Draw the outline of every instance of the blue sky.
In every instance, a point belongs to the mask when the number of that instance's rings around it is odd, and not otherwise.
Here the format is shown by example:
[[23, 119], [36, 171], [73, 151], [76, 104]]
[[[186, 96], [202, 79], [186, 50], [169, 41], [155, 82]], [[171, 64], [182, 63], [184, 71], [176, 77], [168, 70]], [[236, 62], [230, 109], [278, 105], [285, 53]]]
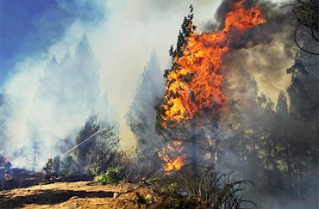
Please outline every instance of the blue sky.
[[60, 40], [64, 35], [69, 26], [76, 20], [80, 20], [84, 22], [90, 22], [105, 18], [101, 10], [100, 13], [93, 1], [78, 0], [1, 0], [0, 7], [0, 71], [1, 69], [0, 88], [7, 79], [14, 75], [14, 67], [17, 62], [21, 61], [28, 56], [36, 55], [38, 53], [45, 53], [48, 48], [49, 47]]

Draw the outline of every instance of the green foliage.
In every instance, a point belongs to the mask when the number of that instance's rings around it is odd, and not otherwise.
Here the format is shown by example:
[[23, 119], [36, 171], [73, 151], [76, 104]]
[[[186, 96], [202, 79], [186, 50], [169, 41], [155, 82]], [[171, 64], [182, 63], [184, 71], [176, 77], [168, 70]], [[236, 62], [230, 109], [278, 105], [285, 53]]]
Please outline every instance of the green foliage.
[[171, 193], [176, 193], [178, 189], [178, 185], [176, 183], [173, 183], [169, 184], [166, 188], [166, 192]]
[[114, 133], [114, 129], [108, 122], [102, 121], [98, 119], [97, 115], [93, 114], [87, 120], [84, 126], [80, 131], [77, 136], [76, 141], [77, 148], [75, 151], [76, 160], [79, 165], [80, 171], [81, 173], [91, 175], [92, 171], [97, 172], [105, 171], [108, 167], [112, 166], [115, 157], [118, 150], [119, 144], [119, 140], [118, 135]]
[[112, 184], [116, 184], [123, 180], [123, 168], [120, 166], [116, 167], [112, 167], [108, 169], [105, 173], [102, 173], [94, 178], [94, 180], [98, 182], [99, 184], [103, 185]]
[[98, 175], [98, 170], [101, 168], [99, 167], [95, 165], [96, 166], [91, 166], [93, 167], [89, 169], [90, 171], [93, 176], [98, 176], [99, 174]]
[[60, 170], [59, 175], [63, 176], [68, 177], [75, 173], [76, 173], [76, 163], [73, 156], [71, 155], [69, 156], [65, 157], [67, 158], [62, 159], [60, 166]]
[[[76, 145], [78, 145], [82, 143], [88, 138], [99, 130], [101, 129], [100, 125], [97, 121], [97, 117], [98, 116], [94, 115], [87, 120], [84, 126], [80, 131], [77, 137], [76, 138]], [[91, 142], [86, 142], [77, 148], [76, 152], [75, 152], [78, 159], [78, 161], [79, 159], [84, 166], [88, 163], [87, 160], [87, 154], [92, 147], [93, 145], [94, 144], [90, 141]]]
[[173, 183], [163, 184], [162, 183], [160, 184], [156, 183], [152, 185], [152, 187], [154, 190], [164, 194], [176, 194], [179, 188], [179, 185], [175, 182], [171, 182]]

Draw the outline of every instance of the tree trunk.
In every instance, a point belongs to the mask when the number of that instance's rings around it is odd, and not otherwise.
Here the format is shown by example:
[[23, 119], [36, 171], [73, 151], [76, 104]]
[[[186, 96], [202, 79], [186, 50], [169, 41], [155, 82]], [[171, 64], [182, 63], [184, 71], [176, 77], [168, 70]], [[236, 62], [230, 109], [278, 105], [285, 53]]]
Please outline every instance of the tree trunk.
[[191, 154], [192, 152], [191, 157], [192, 159], [191, 160], [192, 168], [195, 175], [197, 174], [197, 145], [196, 128], [196, 124], [193, 120], [191, 123]]
[[[317, 143], [317, 150], [315, 151], [319, 152], [319, 114], [317, 111], [317, 118], [316, 118], [317, 120], [316, 127]], [[317, 95], [317, 102], [319, 102], [319, 82], [317, 82], [317, 88], [316, 88], [317, 90], [316, 95], [317, 93], [316, 97]], [[317, 79], [319, 79], [319, 70], [317, 70]], [[319, 159], [319, 154], [317, 159], [318, 161]]]
[[286, 159], [287, 167], [288, 177], [289, 189], [293, 188], [292, 187], [292, 180], [291, 169], [291, 165], [289, 153], [289, 144], [287, 142], [287, 138], [286, 140]]
[[246, 170], [245, 161], [246, 149], [246, 145], [244, 140], [244, 136], [245, 135], [241, 134], [242, 146], [242, 161], [243, 177], [245, 180], [246, 176]]

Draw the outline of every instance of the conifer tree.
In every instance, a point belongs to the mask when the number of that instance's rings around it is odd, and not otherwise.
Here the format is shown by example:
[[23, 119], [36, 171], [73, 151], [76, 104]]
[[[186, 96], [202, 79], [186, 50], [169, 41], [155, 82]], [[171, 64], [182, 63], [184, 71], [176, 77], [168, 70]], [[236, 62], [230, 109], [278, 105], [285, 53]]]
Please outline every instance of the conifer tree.
[[155, 51], [153, 51], [151, 55], [150, 60], [145, 67], [138, 87], [129, 111], [127, 115], [127, 122], [133, 132], [136, 136], [138, 141], [138, 148], [142, 150], [147, 149], [154, 148], [158, 146], [161, 142], [160, 138], [156, 133], [154, 125], [156, 121], [156, 111], [155, 106], [160, 102], [163, 97], [164, 93], [164, 89], [162, 75], [158, 59]]

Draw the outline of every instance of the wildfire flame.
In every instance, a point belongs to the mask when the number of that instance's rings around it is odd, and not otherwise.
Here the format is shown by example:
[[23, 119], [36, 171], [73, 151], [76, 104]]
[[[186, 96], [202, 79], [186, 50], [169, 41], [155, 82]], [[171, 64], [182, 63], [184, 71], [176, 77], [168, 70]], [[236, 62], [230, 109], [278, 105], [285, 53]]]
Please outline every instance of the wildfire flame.
[[183, 165], [185, 164], [184, 160], [186, 156], [185, 154], [181, 155], [180, 155], [182, 152], [184, 148], [181, 141], [174, 141], [171, 143], [167, 143], [167, 144], [166, 148], [162, 148], [161, 152], [158, 152], [158, 156], [166, 163], [163, 166], [166, 174], [167, 173], [171, 173], [169, 172], [176, 170], [174, 171], [180, 170]]
[[[183, 52], [183, 56], [175, 56], [173, 59], [173, 69], [167, 73], [166, 93], [164, 99], [162, 121], [162, 126], [166, 127], [166, 121], [173, 121], [178, 123], [184, 120], [189, 120], [193, 118], [195, 113], [208, 109], [213, 109], [213, 107], [225, 107], [226, 98], [220, 88], [223, 81], [223, 76], [217, 73], [222, 63], [222, 58], [225, 53], [229, 51], [229, 36], [231, 31], [238, 39], [244, 30], [266, 22], [261, 13], [260, 6], [245, 9], [243, 0], [232, 5], [232, 10], [226, 15], [225, 22], [225, 26], [223, 30], [218, 32], [197, 34], [195, 31], [192, 31], [189, 37], [185, 37], [186, 43], [182, 46]], [[187, 27], [192, 28], [191, 23]]]
[[[256, 6], [249, 8], [245, 8], [244, 4], [244, 0], [241, 1], [233, 4], [225, 19], [225, 25], [224, 29], [218, 32], [197, 34], [190, 21], [187, 27], [191, 33], [184, 38], [185, 42], [181, 47], [182, 51], [182, 55], [176, 54], [173, 57], [173, 66], [171, 70], [167, 72], [166, 93], [164, 97], [164, 102], [162, 106], [163, 114], [161, 115], [162, 121], [162, 126], [166, 129], [168, 120], [175, 123], [170, 123], [171, 127], [176, 123], [192, 119], [195, 113], [207, 110], [218, 110], [225, 106], [226, 98], [221, 89], [221, 85], [223, 81], [223, 75], [217, 74], [222, 64], [222, 58], [230, 49], [229, 45], [230, 35], [236, 39], [240, 38], [244, 30], [267, 22], [262, 16], [260, 7]], [[178, 142], [174, 141], [172, 146], [170, 143], [157, 154], [165, 163], [164, 168], [167, 173], [173, 170], [178, 170], [185, 164], [184, 160], [186, 155], [181, 155], [183, 148], [181, 140]], [[174, 155], [167, 154], [172, 152]]]

